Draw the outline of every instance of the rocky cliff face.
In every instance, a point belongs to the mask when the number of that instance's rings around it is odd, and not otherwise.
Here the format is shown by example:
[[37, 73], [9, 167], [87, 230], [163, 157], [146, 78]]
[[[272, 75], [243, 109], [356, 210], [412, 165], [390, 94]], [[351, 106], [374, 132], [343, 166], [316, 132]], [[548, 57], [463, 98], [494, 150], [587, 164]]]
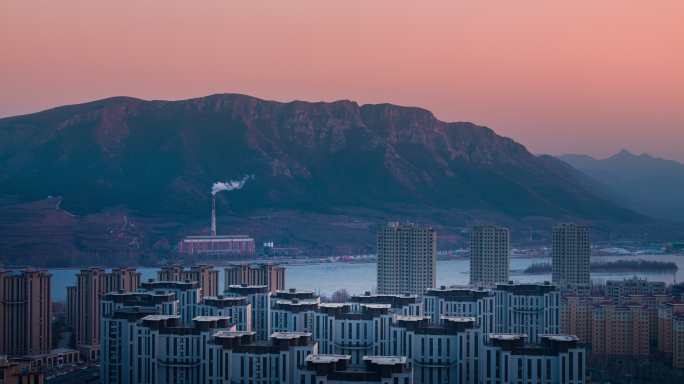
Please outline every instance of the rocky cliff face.
[[438, 120], [428, 110], [385, 104], [360, 106], [351, 100], [328, 103], [291, 102], [281, 103], [235, 94], [224, 94], [180, 101], [149, 101], [120, 97], [58, 108], [29, 115], [0, 119], [0, 193], [26, 202], [61, 195], [61, 208], [80, 216], [117, 208], [136, 216], [177, 220], [206, 217], [210, 185], [215, 181], [255, 175], [243, 190], [219, 195], [219, 203], [240, 215], [264, 209], [320, 212], [351, 207], [382, 211], [390, 206], [492, 212], [513, 217], [535, 216], [611, 220], [636, 220], [640, 217], [597, 196], [587, 181], [572, 168], [554, 158], [533, 156], [521, 145], [490, 130], [470, 123], [449, 123]]

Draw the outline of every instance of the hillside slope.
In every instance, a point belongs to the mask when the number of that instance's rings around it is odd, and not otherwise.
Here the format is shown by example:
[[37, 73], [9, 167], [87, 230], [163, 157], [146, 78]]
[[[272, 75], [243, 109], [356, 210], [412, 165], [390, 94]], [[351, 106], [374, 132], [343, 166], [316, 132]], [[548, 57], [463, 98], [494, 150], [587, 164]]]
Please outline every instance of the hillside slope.
[[[447, 211], [482, 212], [520, 219], [528, 217], [614, 221], [638, 221], [644, 218], [601, 197], [593, 189], [592, 182], [568, 165], [550, 156], [535, 156], [518, 143], [487, 128], [468, 123], [443, 123], [425, 109], [384, 104], [361, 106], [352, 101], [279, 103], [236, 94], [224, 94], [179, 101], [151, 101], [119, 97], [53, 109], [33, 114], [0, 119], [0, 194], [25, 203], [60, 196], [62, 209], [81, 217], [117, 210], [131, 219], [138, 218], [162, 223], [206, 220], [212, 182], [254, 175], [243, 190], [217, 195], [221, 213], [244, 217], [266, 210], [329, 214], [361, 209], [390, 214], [398, 208], [410, 212]], [[166, 240], [175, 241], [175, 231]], [[198, 231], [193, 227], [179, 232]]]
[[584, 155], [564, 155], [559, 158], [601, 183], [621, 202], [628, 207], [643, 214], [662, 219], [684, 222], [684, 164], [675, 161], [657, 158], [646, 154], [636, 155], [625, 150], [605, 159], [597, 159]]

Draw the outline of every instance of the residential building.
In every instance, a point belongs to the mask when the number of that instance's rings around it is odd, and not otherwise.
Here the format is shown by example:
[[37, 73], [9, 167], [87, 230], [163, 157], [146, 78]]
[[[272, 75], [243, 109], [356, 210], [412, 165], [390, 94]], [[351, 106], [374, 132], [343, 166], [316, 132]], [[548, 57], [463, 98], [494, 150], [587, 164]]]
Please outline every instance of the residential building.
[[417, 295], [385, 294], [371, 294], [370, 292], [366, 292], [362, 295], [354, 295], [349, 299], [353, 310], [360, 310], [360, 306], [364, 304], [385, 304], [390, 305], [390, 312], [396, 315], [402, 315], [407, 316], [411, 315], [416, 316], [421, 315], [421, 303]]
[[214, 360], [210, 345], [215, 333], [222, 331], [235, 331], [235, 327], [229, 324], [229, 318], [218, 316], [199, 316], [194, 318], [191, 325], [185, 325], [178, 315], [145, 314], [150, 308], [133, 307], [116, 310], [104, 323], [108, 337], [103, 343], [103, 351], [101, 365], [101, 382], [105, 384], [160, 383], [173, 383], [202, 384], [210, 382], [211, 371], [224, 360]]
[[618, 302], [642, 305], [648, 313], [649, 333], [650, 342], [653, 346], [657, 344], [658, 334], [658, 314], [660, 306], [672, 300], [671, 296], [664, 294], [659, 294], [655, 295], [630, 295]]
[[49, 352], [51, 347], [51, 292], [50, 285], [51, 275], [45, 271], [28, 269], [21, 271], [10, 271], [0, 270], [0, 355], [18, 356], [25, 355], [44, 354]]
[[157, 272], [157, 281], [179, 281], [183, 282], [188, 281], [193, 281], [198, 283], [201, 289], [200, 296], [217, 296], [219, 293], [219, 271], [215, 269], [211, 265], [199, 264], [186, 269], [179, 265], [166, 266], [162, 267], [160, 271]]
[[159, 291], [111, 292], [103, 295], [101, 299], [101, 306], [100, 313], [102, 318], [109, 316], [119, 309], [129, 307], [135, 307], [150, 308], [154, 314], [167, 315], [177, 315], [180, 311], [180, 304], [174, 292], [160, 290]]
[[637, 295], [653, 296], [658, 295], [664, 295], [666, 292], [666, 284], [662, 282], [651, 281], [633, 276], [635, 277], [621, 280], [610, 280], [606, 281], [606, 296], [619, 300], [628, 296]]
[[254, 332], [242, 332], [220, 331], [213, 335], [209, 345], [207, 370], [209, 383], [223, 384], [242, 383], [285, 384], [300, 384], [307, 357], [318, 354], [317, 345], [312, 339], [310, 333], [294, 332], [275, 332], [265, 341], [259, 341]]
[[592, 345], [592, 353], [600, 355], [643, 357], [649, 356], [650, 350], [649, 343], [650, 339], [649, 330], [649, 314], [647, 308], [638, 304], [623, 304], [603, 303], [594, 306], [592, 321], [593, 326]]
[[[147, 316], [158, 315], [157, 310], [152, 307], [122, 307], [103, 317], [101, 323], [102, 334], [100, 340], [101, 359], [100, 364], [100, 383], [109, 384], [155, 383], [150, 370], [146, 370], [146, 376], [142, 376], [142, 357], [145, 347], [148, 348], [148, 354], [152, 353], [158, 349], [159, 345], [155, 341], [143, 346], [137, 342], [143, 340], [140, 334], [144, 331], [139, 326], [139, 322]], [[143, 329], [148, 332], [148, 329]]]
[[674, 338], [673, 333], [673, 321], [674, 317], [680, 314], [684, 314], [684, 303], [680, 302], [672, 302], [661, 304], [658, 310], [658, 324], [657, 328], [658, 332], [657, 341], [657, 348], [659, 352], [669, 357], [673, 355], [673, 342]]
[[508, 229], [491, 225], [473, 226], [470, 236], [470, 282], [471, 286], [492, 287], [498, 283], [504, 283], [508, 281], [509, 273], [510, 235]]
[[435, 286], [436, 270], [437, 237], [435, 230], [430, 227], [420, 226], [410, 223], [403, 223], [393, 222], [381, 229], [377, 236], [377, 283], [378, 293], [385, 294], [409, 294], [422, 295], [427, 289]]
[[271, 318], [270, 314], [271, 300], [271, 294], [267, 285], [232, 285], [227, 287], [225, 294], [226, 296], [245, 297], [251, 306], [252, 312], [251, 316], [252, 322], [252, 329], [256, 334], [257, 340], [264, 341], [269, 339], [271, 332]]
[[333, 303], [320, 303], [319, 310], [315, 313], [313, 339], [319, 343], [319, 352], [325, 354], [332, 354], [351, 355], [351, 365], [361, 365], [364, 356], [389, 354], [389, 347], [390, 329], [394, 315], [390, 312], [391, 304], [361, 304], [355, 311], [351, 304]]
[[474, 317], [478, 325], [484, 333], [491, 333], [495, 331], [494, 326], [494, 294], [492, 290], [477, 288], [463, 288], [453, 287], [449, 288], [442, 286], [439, 288], [428, 289], [426, 293], [423, 297], [423, 308], [425, 315], [429, 317], [434, 324], [439, 324], [443, 316], [470, 317]]
[[236, 331], [251, 332], [253, 323], [252, 318], [252, 306], [246, 297], [230, 296], [219, 296], [215, 297], [205, 297], [197, 307], [197, 316], [219, 316], [230, 317], [231, 324], [236, 325]]
[[589, 226], [568, 223], [556, 225], [553, 229], [552, 236], [552, 282], [564, 289], [566, 288], [575, 289], [587, 289], [590, 285], [590, 265], [591, 247], [589, 239]]
[[532, 283], [515, 283], [497, 284], [495, 291], [494, 308], [495, 332], [500, 333], [511, 333], [527, 335], [527, 340], [532, 343], [539, 343], [539, 334], [560, 334], [560, 293], [557, 287], [547, 282], [538, 284]]
[[199, 315], [199, 306], [201, 299], [201, 289], [198, 281], [156, 281], [152, 280], [140, 284], [140, 291], [145, 292], [168, 293], [172, 293], [178, 301], [178, 313], [180, 320], [185, 326], [189, 326], [193, 323], [193, 319]]
[[73, 327], [76, 345], [85, 360], [90, 361], [96, 361], [99, 357], [100, 315], [100, 299], [105, 293], [114, 292], [128, 292], [136, 290], [140, 283], [140, 273], [132, 268], [117, 268], [108, 272], [101, 268], [87, 268], [80, 271], [76, 276], [75, 297], [67, 297], [71, 300], [75, 299], [76, 303], [68, 303], [68, 307], [76, 311], [69, 316], [74, 320]]
[[576, 335], [581, 343], [591, 343], [594, 330], [593, 325], [593, 315], [594, 307], [601, 303], [612, 304], [612, 301], [604, 297], [591, 297], [579, 295], [568, 295], [561, 298], [561, 318], [560, 329], [562, 334]]
[[300, 382], [305, 383], [330, 384], [356, 384], [360, 383], [369, 384], [413, 384], [412, 370], [408, 365], [406, 357], [400, 356], [365, 356], [361, 367], [351, 365], [351, 355], [320, 355], [311, 355], [307, 357], [305, 369], [302, 370]]
[[391, 328], [389, 353], [393, 355], [406, 356], [409, 366], [413, 368], [415, 382], [420, 384], [427, 383], [436, 384], [448, 382], [453, 383], [474, 384], [479, 382], [479, 355], [481, 339], [481, 334], [474, 317], [455, 317], [443, 316], [441, 324], [433, 324], [428, 316], [398, 316]]
[[672, 354], [673, 352], [672, 367], [680, 369], [684, 369], [684, 314], [678, 313], [673, 316], [672, 323]]
[[41, 384], [45, 383], [45, 377], [44, 373], [31, 371], [28, 361], [23, 361], [9, 360], [6, 355], [0, 355], [0, 384]]
[[274, 293], [285, 289], [285, 267], [275, 264], [270, 263], [258, 264], [248, 264], [244, 263], [229, 266], [224, 269], [225, 280], [224, 284], [225, 290], [234, 285], [250, 285], [254, 286], [261, 285], [267, 286], [269, 292]]
[[490, 334], [482, 350], [481, 383], [490, 383], [513, 384], [519, 383], [540, 384], [582, 384], [587, 382], [587, 353], [584, 347], [579, 344], [576, 336], [562, 335], [539, 335], [539, 343], [527, 344], [525, 334]]
[[278, 291], [271, 297], [271, 322], [272, 332], [313, 332], [313, 323], [314, 315], [320, 303], [320, 298], [311, 291], [299, 291], [295, 289], [288, 289], [290, 290]]
[[75, 286], [68, 286], [66, 289], [66, 302], [65, 306], [66, 320], [67, 325], [73, 328], [76, 326], [76, 318], [78, 315], [78, 307], [77, 290]]

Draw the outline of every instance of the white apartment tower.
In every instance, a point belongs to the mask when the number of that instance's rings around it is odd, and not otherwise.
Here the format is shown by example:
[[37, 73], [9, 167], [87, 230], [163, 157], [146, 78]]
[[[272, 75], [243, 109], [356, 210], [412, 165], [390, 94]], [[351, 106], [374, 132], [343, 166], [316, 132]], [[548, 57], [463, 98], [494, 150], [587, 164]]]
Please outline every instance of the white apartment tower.
[[590, 283], [590, 261], [591, 249], [589, 239], [589, 230], [588, 226], [568, 223], [558, 225], [553, 228], [552, 239], [552, 282], [563, 288], [589, 287]]
[[496, 284], [508, 281], [509, 271], [510, 235], [508, 229], [491, 225], [476, 226], [472, 230], [470, 240], [470, 284], [476, 286], [492, 286]]
[[410, 294], [423, 295], [426, 290], [435, 286], [436, 276], [436, 255], [437, 251], [435, 230], [429, 227], [420, 226], [410, 223], [391, 222], [380, 231], [377, 236], [377, 280], [378, 294]]

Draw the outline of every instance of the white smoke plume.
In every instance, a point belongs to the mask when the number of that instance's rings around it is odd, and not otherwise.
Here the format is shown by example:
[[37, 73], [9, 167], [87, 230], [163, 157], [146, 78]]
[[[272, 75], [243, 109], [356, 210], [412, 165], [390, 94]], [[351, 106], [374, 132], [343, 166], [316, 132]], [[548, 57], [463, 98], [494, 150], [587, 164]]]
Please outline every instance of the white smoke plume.
[[229, 191], [242, 189], [246, 183], [246, 182], [255, 177], [252, 175], [247, 175], [242, 178], [238, 180], [233, 180], [225, 182], [219, 182], [221, 181], [215, 182], [212, 186], [211, 191], [212, 195], [216, 195], [218, 192], [225, 191]]

